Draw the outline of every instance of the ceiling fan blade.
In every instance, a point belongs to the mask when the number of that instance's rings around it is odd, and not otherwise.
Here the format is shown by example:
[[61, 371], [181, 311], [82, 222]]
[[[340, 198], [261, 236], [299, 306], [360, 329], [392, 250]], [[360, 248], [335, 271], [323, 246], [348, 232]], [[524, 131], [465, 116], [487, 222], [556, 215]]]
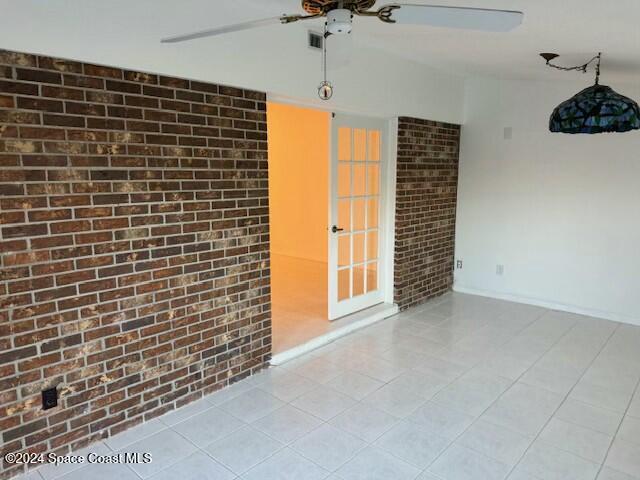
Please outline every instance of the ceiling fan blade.
[[224, 34], [239, 31], [245, 30], [283, 23], [290, 23], [299, 19], [300, 16], [294, 15], [290, 16], [286, 16], [268, 18], [219, 27], [186, 34], [167, 37], [161, 40], [162, 43], [174, 43]]
[[397, 4], [398, 8], [392, 10], [390, 19], [399, 24], [412, 24], [485, 31], [492, 32], [506, 32], [514, 29], [522, 23], [524, 14], [518, 11], [446, 6], [406, 4]]

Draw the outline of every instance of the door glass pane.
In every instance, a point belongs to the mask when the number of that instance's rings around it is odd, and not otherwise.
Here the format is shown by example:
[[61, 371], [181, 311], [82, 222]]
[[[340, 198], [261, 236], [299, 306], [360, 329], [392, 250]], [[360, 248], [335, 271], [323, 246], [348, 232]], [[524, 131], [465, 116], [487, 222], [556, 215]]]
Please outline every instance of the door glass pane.
[[364, 280], [365, 280], [365, 265], [360, 265], [353, 268], [353, 291], [352, 295], [353, 297], [364, 294], [365, 292]]
[[353, 129], [353, 143], [354, 141], [353, 150], [353, 161], [366, 161], [366, 151], [367, 135], [365, 129]]
[[367, 186], [367, 195], [377, 195], [379, 192], [379, 165], [368, 165]]
[[367, 277], [367, 283], [366, 288], [367, 292], [374, 291], [378, 289], [377, 284], [377, 262], [373, 262], [366, 265]]
[[359, 234], [353, 234], [353, 263], [361, 263], [365, 261], [365, 254], [364, 250], [365, 244], [365, 236], [364, 232]]
[[[380, 248], [380, 221], [381, 163], [383, 155], [382, 134], [380, 129], [339, 127], [337, 134], [337, 195], [337, 218], [333, 219], [335, 225], [344, 230], [332, 237], [337, 243], [337, 290], [338, 301], [347, 311], [353, 298], [379, 289], [378, 279]], [[362, 298], [353, 305], [363, 302]]]
[[354, 199], [353, 202], [353, 231], [361, 230], [365, 230], [365, 209], [366, 201], [363, 199]]
[[351, 163], [338, 163], [338, 197], [347, 197], [350, 195], [351, 187]]
[[355, 196], [360, 196], [365, 195], [365, 190], [366, 182], [365, 184], [366, 169], [365, 165], [355, 164], [354, 162], [353, 167], [353, 190], [352, 194]]
[[342, 127], [338, 129], [338, 161], [351, 161], [351, 129], [347, 127]]
[[378, 231], [368, 231], [367, 234], [367, 260], [373, 260], [378, 258]]
[[368, 161], [380, 161], [380, 132], [377, 130], [369, 130], [369, 156]]
[[350, 223], [351, 215], [351, 204], [350, 200], [347, 199], [343, 200], [338, 200], [338, 227], [344, 229], [345, 232], [350, 231], [351, 227], [351, 221]]
[[337, 275], [338, 273], [338, 301], [345, 300], [350, 298], [350, 270], [351, 269], [347, 268], [342, 270], [338, 270]]
[[348, 235], [343, 235], [338, 238], [338, 266], [348, 266], [351, 262], [351, 258], [350, 235], [346, 234]]
[[378, 198], [372, 198], [367, 200], [367, 228], [378, 228]]

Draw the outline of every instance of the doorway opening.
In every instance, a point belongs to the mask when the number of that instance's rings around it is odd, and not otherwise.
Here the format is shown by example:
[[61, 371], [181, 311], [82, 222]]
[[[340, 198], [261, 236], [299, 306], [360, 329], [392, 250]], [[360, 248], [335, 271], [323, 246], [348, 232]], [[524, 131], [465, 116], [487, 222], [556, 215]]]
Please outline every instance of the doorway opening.
[[267, 117], [269, 160], [269, 194], [271, 261], [272, 349], [274, 356], [313, 344], [317, 346], [319, 341], [338, 336], [375, 316], [380, 320], [390, 311], [384, 303], [391, 269], [386, 266], [389, 235], [385, 228], [390, 223], [385, 221], [385, 188], [387, 122], [379, 119], [335, 113], [285, 103], [267, 102]]
[[273, 352], [278, 353], [292, 348], [326, 332], [329, 326], [328, 313], [328, 250], [327, 237], [330, 130], [330, 112], [284, 104], [269, 102], [267, 106], [268, 132], [270, 233], [271, 263], [272, 329]]

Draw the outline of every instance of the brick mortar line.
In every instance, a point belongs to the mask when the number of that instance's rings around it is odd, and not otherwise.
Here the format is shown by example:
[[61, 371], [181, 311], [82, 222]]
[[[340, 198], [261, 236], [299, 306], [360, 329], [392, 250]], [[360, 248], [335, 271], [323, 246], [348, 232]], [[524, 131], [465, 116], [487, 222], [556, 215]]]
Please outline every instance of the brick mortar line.
[[[147, 303], [143, 303], [134, 307], [125, 309], [119, 308], [120, 312], [128, 312], [132, 310], [138, 311], [148, 305], [176, 302], [196, 296], [200, 296], [202, 293], [196, 292], [191, 294], [187, 293], [172, 297], [168, 300], [160, 300], [154, 299]], [[107, 304], [116, 303], [139, 297], [150, 296], [154, 297], [181, 289], [185, 289], [189, 286], [177, 286], [159, 290], [155, 290], [152, 292], [137, 294], [133, 296], [119, 298], [105, 302]], [[251, 283], [270, 278], [269, 276], [261, 276], [254, 279], [250, 279], [240, 282], [215, 288], [218, 290], [224, 290], [230, 287], [234, 288], [251, 284]], [[81, 308], [75, 307], [65, 310], [56, 310], [57, 314], [77, 311], [81, 314], [81, 310], [95, 304], [90, 304]], [[44, 327], [35, 325], [32, 329], [22, 331], [17, 335], [25, 335], [31, 332], [40, 330]], [[82, 319], [86, 321], [96, 317], [100, 318], [111, 315], [111, 312], [88, 317]], [[41, 318], [53, 315], [49, 314], [35, 315], [27, 317], [36, 321]], [[200, 299], [198, 302], [189, 304], [194, 307], [199, 305], [208, 303], [210, 300]], [[7, 324], [22, 323], [26, 319], [13, 319], [9, 318]], [[58, 300], [64, 300], [69, 298], [73, 298], [79, 295], [74, 295], [69, 297], [63, 297], [43, 303], [57, 303]], [[169, 310], [162, 310], [153, 313], [158, 314], [178, 308], [169, 306]], [[127, 287], [118, 287], [118, 288], [100, 291], [106, 293]], [[91, 295], [97, 292], [87, 292], [79, 296]], [[266, 287], [260, 286], [256, 286], [248, 290], [252, 290]], [[76, 320], [71, 320], [67, 322], [61, 322], [58, 324], [66, 324]], [[199, 285], [209, 280], [197, 282]], [[15, 308], [27, 308], [25, 307], [12, 307]], [[144, 314], [145, 317], [152, 314]], [[189, 285], [198, 285], [194, 283]]]
[[[130, 72], [154, 76], [167, 79], [177, 79], [189, 82], [189, 87], [184, 87], [163, 85], [157, 82], [146, 82], [126, 79], [124, 75], [119, 78], [89, 74], [81, 72], [66, 71], [35, 66], [19, 65], [8, 63], [0, 63], [0, 67], [10, 67], [15, 75], [18, 69], [22, 71], [40, 72], [44, 71], [60, 75], [61, 84], [41, 81], [13, 78], [0, 78], [0, 81], [8, 81], [30, 83], [41, 85], [45, 84], [82, 91], [91, 90], [101, 91], [105, 89], [107, 81], [122, 83], [129, 85], [140, 86], [142, 92], [144, 86], [155, 87], [165, 90], [181, 91], [187, 93], [196, 93], [205, 95], [214, 95], [257, 102], [266, 102], [265, 98], [258, 99], [247, 97], [245, 93], [256, 95], [264, 95], [263, 93], [255, 90], [219, 84], [214, 84], [202, 81], [149, 72], [135, 71], [114, 67], [106, 68], [116, 68], [124, 74]], [[103, 80], [103, 88], [71, 85], [64, 83], [65, 77], [82, 77]], [[119, 92], [124, 95], [139, 95], [146, 98], [169, 99], [165, 97], [144, 94], [136, 94], [132, 92]], [[217, 87], [215, 92], [204, 89], [192, 88], [193, 83], [206, 85], [210, 87]], [[220, 92], [220, 88], [229, 88], [244, 94], [241, 96]], [[75, 62], [84, 65], [89, 65], [82, 62]]]

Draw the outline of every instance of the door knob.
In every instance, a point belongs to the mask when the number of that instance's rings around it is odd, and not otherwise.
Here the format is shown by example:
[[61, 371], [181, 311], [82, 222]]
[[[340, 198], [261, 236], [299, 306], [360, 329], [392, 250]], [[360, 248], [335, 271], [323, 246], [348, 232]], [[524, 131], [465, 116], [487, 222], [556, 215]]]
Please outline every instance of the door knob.
[[335, 225], [333, 225], [331, 229], [332, 233], [335, 233], [340, 232], [345, 230], [343, 228], [339, 228]]

